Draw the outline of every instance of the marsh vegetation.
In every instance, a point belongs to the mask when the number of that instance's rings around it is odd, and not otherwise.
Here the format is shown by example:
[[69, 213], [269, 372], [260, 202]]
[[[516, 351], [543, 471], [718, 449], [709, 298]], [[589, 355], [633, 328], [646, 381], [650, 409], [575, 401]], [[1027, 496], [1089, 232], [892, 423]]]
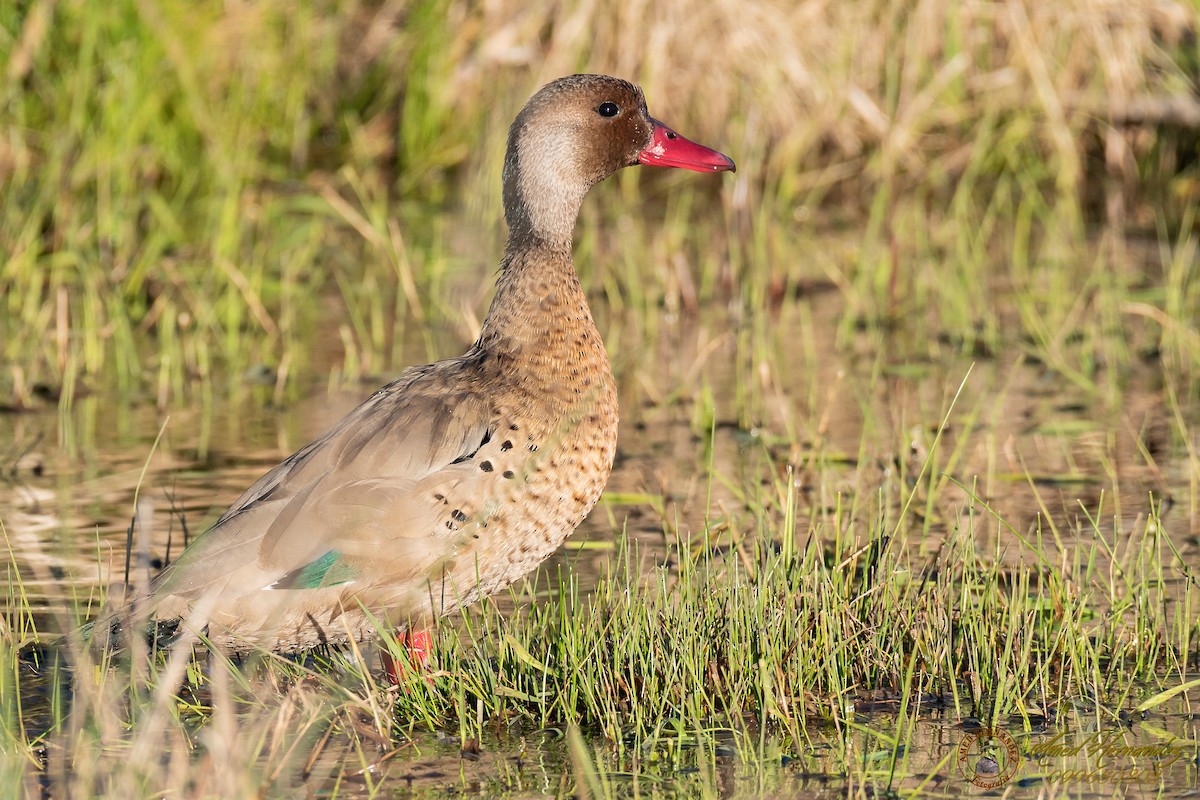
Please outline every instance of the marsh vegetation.
[[[665, 795], [962, 790], [953, 750], [977, 726], [1004, 727], [1025, 747], [1104, 731], [1133, 744], [1173, 741], [1190, 752], [1161, 770], [1160, 790], [1179, 796], [1197, 786], [1193, 687], [1200, 664], [1200, 283], [1196, 282], [1198, 181], [1197, 11], [1188, 5], [763, 2], [563, 4], [398, 0], [369, 4], [27, 1], [0, 7], [0, 520], [8, 582], [0, 631], [0, 775], [32, 796], [392, 795], [410, 790], [508, 794]], [[459, 354], [479, 332], [504, 236], [498, 179], [506, 125], [531, 91], [548, 79], [584, 69], [638, 80], [657, 115], [736, 158], [740, 171], [722, 185], [628, 169], [592, 194], [577, 231], [577, 261], [621, 388], [622, 425], [616, 469], [604, 499], [559, 555], [526, 582], [440, 626], [430, 671], [388, 686], [371, 652], [318, 653], [309, 659], [97, 656], [71, 635], [117, 581], [143, 581], [257, 477], [406, 365]], [[1027, 758], [1013, 791], [1045, 791], [1052, 769]]]

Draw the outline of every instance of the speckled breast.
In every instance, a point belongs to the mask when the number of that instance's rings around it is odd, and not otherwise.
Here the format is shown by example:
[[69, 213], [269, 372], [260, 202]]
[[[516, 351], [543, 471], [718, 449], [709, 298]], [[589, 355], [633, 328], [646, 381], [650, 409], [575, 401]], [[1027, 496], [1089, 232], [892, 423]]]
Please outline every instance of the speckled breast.
[[503, 589], [536, 568], [553, 553], [589, 513], [601, 495], [612, 468], [617, 438], [618, 414], [615, 385], [606, 362], [585, 382], [557, 386], [547, 397], [545, 392], [534, 403], [510, 402], [500, 409], [496, 434], [467, 462], [479, 477], [474, 498], [454, 499], [460, 492], [471, 491], [466, 480], [447, 495], [448, 506], [470, 506], [460, 511], [456, 533], [460, 538], [451, 557], [431, 579], [431, 615], [438, 616]]

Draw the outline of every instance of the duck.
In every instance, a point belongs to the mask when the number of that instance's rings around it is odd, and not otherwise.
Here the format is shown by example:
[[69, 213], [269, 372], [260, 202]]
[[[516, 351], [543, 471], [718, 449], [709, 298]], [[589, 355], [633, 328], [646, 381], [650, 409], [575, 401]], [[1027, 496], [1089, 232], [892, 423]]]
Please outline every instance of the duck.
[[187, 632], [224, 651], [266, 650], [287, 653], [372, 639], [391, 629], [423, 648], [437, 619], [512, 585], [552, 555], [595, 506], [609, 478], [616, 450], [619, 413], [615, 377], [572, 260], [573, 235], [581, 205], [592, 186], [625, 167], [644, 165], [708, 172], [736, 171], [732, 158], [685, 138], [649, 115], [642, 89], [626, 80], [603, 75], [573, 75], [553, 81], [533, 94], [510, 127], [501, 181], [507, 234], [494, 296], [478, 338], [462, 356], [406, 369], [324, 433], [263, 475], [153, 580], [143, 601], [157, 627]]

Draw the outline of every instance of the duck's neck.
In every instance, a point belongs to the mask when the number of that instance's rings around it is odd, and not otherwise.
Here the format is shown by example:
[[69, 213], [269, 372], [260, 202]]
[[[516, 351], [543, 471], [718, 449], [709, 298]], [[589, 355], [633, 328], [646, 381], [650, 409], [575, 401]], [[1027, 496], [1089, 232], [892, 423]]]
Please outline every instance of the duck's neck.
[[570, 242], [551, 242], [514, 234], [510, 235], [496, 292], [482, 327], [480, 344], [491, 349], [507, 351], [525, 361], [530, 361], [533, 353], [565, 364], [583, 355], [594, 356], [596, 348], [603, 354], [603, 347], [571, 258]]
[[610, 375], [608, 361], [572, 261], [573, 230], [585, 195], [601, 176], [586, 176], [572, 164], [570, 141], [555, 142], [556, 132], [543, 133], [532, 147], [526, 141], [520, 117], [512, 130], [503, 173], [503, 195], [509, 232], [496, 293], [482, 328], [479, 346], [489, 352], [509, 356], [528, 373], [551, 380], [564, 380], [598, 372]]
[[542, 131], [536, 139], [528, 138], [519, 118], [511, 133], [503, 170], [503, 196], [506, 220], [509, 230], [508, 254], [542, 245], [570, 254], [574, 227], [584, 198], [599, 176], [585, 175], [572, 158], [575, 146], [566, 130]]

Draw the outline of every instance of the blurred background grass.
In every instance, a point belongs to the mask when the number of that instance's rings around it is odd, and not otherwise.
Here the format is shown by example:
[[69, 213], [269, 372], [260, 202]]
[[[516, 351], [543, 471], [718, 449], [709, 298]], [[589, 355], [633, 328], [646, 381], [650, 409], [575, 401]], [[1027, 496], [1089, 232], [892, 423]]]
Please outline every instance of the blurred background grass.
[[427, 357], [451, 355], [469, 341], [486, 307], [503, 232], [498, 176], [507, 124], [528, 94], [550, 78], [577, 71], [611, 72], [643, 84], [653, 113], [688, 135], [734, 156], [740, 172], [725, 183], [631, 169], [589, 202], [580, 231], [580, 267], [590, 291], [650, 327], [658, 313], [718, 304], [755, 315], [823, 284], [838, 289], [847, 328], [904, 329], [905, 339], [982, 354], [1014, 343], [1080, 382], [1151, 353], [1193, 393], [1200, 357], [1193, 322], [1199, 304], [1192, 274], [1197, 183], [1197, 9], [1176, 2], [814, 2], [719, 0], [700, 7], [670, 0], [535, 2], [424, 0], [232, 3], [184, 0], [30, 0], [0, 8], [0, 403], [17, 409], [100, 389], [167, 405], [258, 379], [286, 397], [314, 359], [348, 377], [389, 373], [412, 360], [398, 345], [416, 327], [427, 331]]

